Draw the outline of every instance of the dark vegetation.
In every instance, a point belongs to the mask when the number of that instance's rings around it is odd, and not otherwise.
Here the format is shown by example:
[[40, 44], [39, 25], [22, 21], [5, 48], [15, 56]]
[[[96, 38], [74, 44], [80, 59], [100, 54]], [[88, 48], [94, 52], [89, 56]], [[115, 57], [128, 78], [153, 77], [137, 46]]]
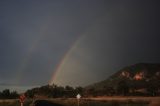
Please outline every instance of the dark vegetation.
[[43, 99], [43, 97], [52, 98], [67, 97], [75, 97], [78, 93], [83, 94], [83, 92], [84, 88], [80, 87], [78, 87], [74, 88], [69, 86], [63, 87], [55, 85], [48, 85], [44, 86], [38, 88], [34, 88], [30, 90], [26, 91], [25, 95], [30, 98], [42, 97]]
[[0, 93], [0, 99], [17, 99], [19, 96], [19, 94], [15, 91], [12, 92], [8, 89], [6, 89], [1, 92]]

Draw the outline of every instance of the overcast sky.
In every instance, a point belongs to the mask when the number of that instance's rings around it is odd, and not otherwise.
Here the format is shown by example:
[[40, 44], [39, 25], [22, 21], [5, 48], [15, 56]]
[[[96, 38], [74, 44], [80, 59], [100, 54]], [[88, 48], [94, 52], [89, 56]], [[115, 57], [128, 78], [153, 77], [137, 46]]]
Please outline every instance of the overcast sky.
[[110, 75], [124, 67], [130, 65], [137, 63], [160, 63], [160, 13], [159, 0], [6, 0], [0, 0], [0, 86], [9, 86], [24, 87], [45, 85], [49, 83], [55, 83], [59, 85], [84, 86], [106, 79]]

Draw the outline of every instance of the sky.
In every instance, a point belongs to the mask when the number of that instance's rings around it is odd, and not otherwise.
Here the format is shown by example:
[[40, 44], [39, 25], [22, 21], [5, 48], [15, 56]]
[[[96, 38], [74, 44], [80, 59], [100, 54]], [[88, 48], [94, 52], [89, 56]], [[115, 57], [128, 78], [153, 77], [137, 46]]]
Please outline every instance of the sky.
[[40, 86], [53, 83], [64, 86], [68, 85], [73, 86], [86, 86], [105, 79], [122, 68], [137, 63], [160, 63], [160, 30], [159, 32], [160, 24], [160, 4], [159, 0], [66, 0], [0, 0], [0, 91], [6, 87], [17, 90], [27, 89], [36, 86]]

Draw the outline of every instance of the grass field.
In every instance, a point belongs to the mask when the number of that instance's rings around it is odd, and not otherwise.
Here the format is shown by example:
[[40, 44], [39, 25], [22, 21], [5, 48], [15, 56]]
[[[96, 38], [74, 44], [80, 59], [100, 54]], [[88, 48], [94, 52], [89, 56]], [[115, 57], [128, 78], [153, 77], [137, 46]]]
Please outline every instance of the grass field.
[[[11, 100], [0, 100], [0, 106], [20, 106], [19, 100], [15, 99]], [[28, 106], [33, 102], [30, 100], [26, 100], [24, 104], [24, 106]]]
[[[160, 97], [99, 97], [95, 98], [82, 98], [80, 101], [79, 106], [160, 106]], [[65, 106], [77, 106], [77, 100], [74, 98], [59, 98], [55, 99], [46, 99], [46, 100], [61, 104]], [[20, 106], [20, 104], [18, 100], [0, 100], [0, 106]], [[32, 100], [26, 100], [24, 104], [24, 106], [30, 106], [30, 105], [32, 102]]]

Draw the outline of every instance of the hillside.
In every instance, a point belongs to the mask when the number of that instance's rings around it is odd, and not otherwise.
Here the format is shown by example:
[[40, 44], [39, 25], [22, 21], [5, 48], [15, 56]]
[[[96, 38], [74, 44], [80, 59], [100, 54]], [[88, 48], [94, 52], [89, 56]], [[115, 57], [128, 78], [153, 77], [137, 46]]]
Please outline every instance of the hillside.
[[76, 96], [77, 94], [81, 94], [83, 97], [100, 96], [113, 96], [111, 95], [118, 96], [160, 96], [160, 64], [155, 64], [143, 63], [139, 63], [141, 64], [137, 64], [125, 67], [118, 71], [107, 79], [98, 83], [93, 84], [84, 88], [80, 87], [78, 87], [74, 88], [70, 86], [65, 86], [65, 87], [54, 85], [56, 84], [51, 85], [47, 85], [31, 89], [26, 91], [25, 94], [28, 98], [40, 97], [41, 98], [55, 98], [68, 97], [72, 98]]
[[133, 65], [123, 68], [111, 76], [107, 79], [103, 81], [96, 83], [86, 87], [87, 90], [93, 90], [97, 92], [102, 92], [106, 91], [106, 93], [110, 92], [110, 91], [114, 92], [113, 91], [117, 93], [118, 92], [121, 90], [124, 94], [124, 92], [129, 93], [137, 92], [142, 93], [150, 93], [153, 95], [158, 92], [160, 91], [160, 64], [141, 63], [140, 63], [138, 64]]

